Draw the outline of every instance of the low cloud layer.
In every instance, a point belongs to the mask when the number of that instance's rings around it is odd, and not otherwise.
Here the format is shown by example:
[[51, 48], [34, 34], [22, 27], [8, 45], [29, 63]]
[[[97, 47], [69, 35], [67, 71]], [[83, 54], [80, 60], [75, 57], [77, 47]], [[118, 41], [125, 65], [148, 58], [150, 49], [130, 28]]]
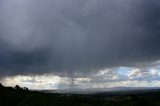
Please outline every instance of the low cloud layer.
[[[160, 83], [160, 71], [159, 67], [157, 67], [149, 69], [140, 69], [136, 68], [120, 67], [122, 68], [118, 68], [116, 71], [110, 69], [102, 70], [91, 75], [92, 76], [82, 77], [77, 77], [72, 79], [72, 81], [74, 82], [70, 83], [71, 79], [70, 77], [63, 77], [52, 75], [47, 75], [47, 74], [39, 76], [35, 75], [37, 76], [31, 75], [33, 76], [24, 76], [20, 75], [12, 77], [10, 77], [2, 78], [4, 79], [0, 82], [7, 86], [14, 86], [17, 84], [24, 87], [25, 86], [26, 86], [30, 89], [57, 89], [61, 90], [65, 89], [86, 89], [105, 90], [116, 90], [121, 89], [124, 87], [159, 87]], [[126, 68], [125, 74], [120, 70]], [[72, 85], [70, 84], [74, 84], [74, 86]], [[108, 89], [111, 88], [113, 89]]]
[[[86, 75], [93, 72], [96, 72], [105, 68], [112, 68], [122, 66], [139, 67], [151, 64], [160, 59], [160, 47], [159, 49], [160, 41], [160, 1], [158, 0], [151, 1], [141, 0], [94, 0], [44, 0], [1, 0], [0, 3], [0, 70], [0, 76], [21, 75], [26, 75], [52, 73], [59, 75], [68, 75], [77, 74], [74, 76]], [[130, 74], [130, 77], [133, 76], [139, 75], [139, 71]]]

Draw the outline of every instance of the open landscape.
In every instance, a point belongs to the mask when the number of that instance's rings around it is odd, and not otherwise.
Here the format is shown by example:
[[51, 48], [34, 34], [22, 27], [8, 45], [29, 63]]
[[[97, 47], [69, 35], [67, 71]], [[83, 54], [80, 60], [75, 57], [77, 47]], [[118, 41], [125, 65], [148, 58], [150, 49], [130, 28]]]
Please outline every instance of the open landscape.
[[120, 91], [96, 92], [98, 93], [83, 94], [63, 93], [46, 93], [38, 91], [31, 91], [26, 88], [22, 88], [18, 86], [18, 85], [13, 88], [11, 87], [5, 87], [1, 85], [0, 86], [0, 106], [160, 106], [160, 89], [152, 89], [152, 88], [144, 90], [136, 90]]
[[160, 106], [160, 0], [0, 0], [0, 106]]

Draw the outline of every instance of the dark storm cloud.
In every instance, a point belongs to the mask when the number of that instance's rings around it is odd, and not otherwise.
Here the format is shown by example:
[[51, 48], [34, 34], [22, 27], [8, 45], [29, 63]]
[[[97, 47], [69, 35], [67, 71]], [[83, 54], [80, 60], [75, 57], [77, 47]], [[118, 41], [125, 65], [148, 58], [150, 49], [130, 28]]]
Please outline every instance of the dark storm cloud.
[[2, 0], [0, 7], [0, 66], [1, 76], [21, 74], [40, 74], [52, 72], [57, 74], [72, 73], [87, 73], [108, 67], [129, 66], [134, 66], [140, 63], [145, 63], [159, 60], [160, 56], [160, 47], [159, 49], [160, 41], [160, 0], [153, 0], [149, 1], [143, 0], [106, 0], [47, 0], [40, 0]]

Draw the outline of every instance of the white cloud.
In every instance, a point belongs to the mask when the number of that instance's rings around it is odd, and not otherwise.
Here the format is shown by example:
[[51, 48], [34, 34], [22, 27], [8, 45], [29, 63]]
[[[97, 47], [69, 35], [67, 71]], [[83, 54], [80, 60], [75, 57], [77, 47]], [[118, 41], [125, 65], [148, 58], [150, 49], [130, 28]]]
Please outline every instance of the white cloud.
[[61, 78], [57, 76], [50, 75], [36, 76], [24, 76], [18, 75], [20, 76], [8, 77], [4, 78], [2, 81], [3, 84], [7, 86], [14, 86], [18, 84], [19, 85], [23, 87], [27, 87], [31, 89], [57, 89], [57, 86], [56, 86], [59, 82]]
[[[123, 71], [123, 76], [121, 72], [120, 74], [116, 69], [108, 69], [100, 70], [99, 72], [95, 73], [90, 76], [86, 77], [80, 76], [82, 77], [77, 77], [73, 78], [69, 77], [62, 77], [53, 75], [49, 75], [31, 76], [24, 76], [20, 75], [12, 77], [7, 77], [0, 81], [5, 85], [8, 86], [14, 86], [17, 84], [23, 87], [27, 87], [30, 89], [64, 89], [71, 88], [71, 87], [84, 89], [89, 88], [97, 88], [95, 89], [101, 88], [108, 89], [106, 88], [123, 87], [160, 87], [160, 72], [158, 69], [154, 68], [147, 68], [146, 70], [138, 68], [129, 68], [126, 73], [125, 75]], [[73, 85], [70, 84], [74, 83], [73, 84]]]
[[149, 75], [149, 71], [145, 70], [137, 69], [133, 69], [135, 70], [131, 70], [128, 74], [128, 77], [132, 79], [133, 78], [145, 77]]
[[136, 80], [134, 79], [143, 80], [153, 80], [158, 79], [159, 75], [160, 75], [160, 71], [159, 70], [155, 68], [151, 68], [150, 70], [150, 68], [146, 69], [137, 69], [139, 68], [131, 70], [130, 70], [127, 76], [128, 76], [128, 79]]
[[153, 76], [159, 76], [160, 75], [160, 71], [159, 71], [156, 69], [151, 69], [150, 71]]
[[114, 80], [119, 79], [118, 73], [114, 70], [112, 69], [107, 69], [99, 71], [97, 74], [95, 74], [94, 78], [97, 78], [95, 77], [99, 78], [99, 77], [104, 80]]

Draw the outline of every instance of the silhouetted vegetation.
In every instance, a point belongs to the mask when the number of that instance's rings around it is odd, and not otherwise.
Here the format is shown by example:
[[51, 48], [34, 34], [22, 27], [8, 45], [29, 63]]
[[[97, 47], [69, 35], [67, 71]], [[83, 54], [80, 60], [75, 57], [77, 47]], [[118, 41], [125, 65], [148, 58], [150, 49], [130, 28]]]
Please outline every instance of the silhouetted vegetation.
[[14, 88], [10, 87], [4, 87], [1, 83], [0, 85], [0, 106], [160, 106], [160, 90], [145, 92], [139, 93], [141, 92], [135, 93], [126, 93], [118, 92], [107, 94], [109, 93], [102, 93], [89, 95], [71, 94], [62, 94], [50, 93], [46, 93], [35, 91], [29, 91], [28, 88], [21, 88], [20, 86], [16, 85]]

